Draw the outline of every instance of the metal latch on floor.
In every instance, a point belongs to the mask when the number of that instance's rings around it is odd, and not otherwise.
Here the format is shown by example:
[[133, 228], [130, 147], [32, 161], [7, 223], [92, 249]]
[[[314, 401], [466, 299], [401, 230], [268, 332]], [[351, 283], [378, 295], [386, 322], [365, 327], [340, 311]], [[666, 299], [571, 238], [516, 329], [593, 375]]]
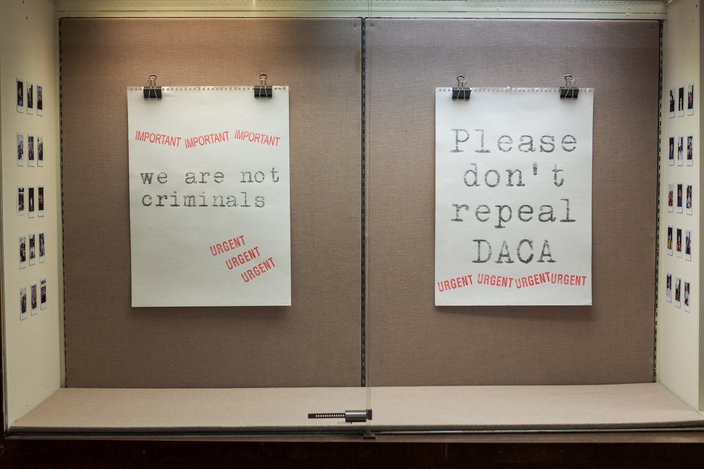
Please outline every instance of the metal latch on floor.
[[308, 413], [308, 419], [339, 419], [344, 418], [346, 423], [354, 423], [367, 422], [368, 420], [372, 420], [372, 412], [371, 408], [366, 410], [347, 410], [343, 413]]

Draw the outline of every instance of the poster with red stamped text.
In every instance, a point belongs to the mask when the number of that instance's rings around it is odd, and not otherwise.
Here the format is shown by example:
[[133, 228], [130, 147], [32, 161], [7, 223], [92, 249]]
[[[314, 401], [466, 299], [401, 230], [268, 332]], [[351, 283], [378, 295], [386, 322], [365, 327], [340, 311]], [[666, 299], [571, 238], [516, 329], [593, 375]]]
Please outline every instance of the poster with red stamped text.
[[593, 90], [582, 88], [577, 99], [561, 99], [559, 89], [505, 88], [473, 88], [470, 100], [452, 100], [452, 88], [436, 88], [436, 218], [435, 241], [435, 304], [439, 306], [490, 305], [590, 305], [592, 301], [591, 239], [592, 221], [591, 200], [592, 170]]
[[290, 196], [289, 159], [289, 87], [274, 87], [272, 98], [255, 98], [253, 87], [163, 87], [161, 99], [144, 99], [142, 88], [128, 88], [129, 175], [130, 205], [132, 307], [188, 306], [286, 306], [291, 304]]

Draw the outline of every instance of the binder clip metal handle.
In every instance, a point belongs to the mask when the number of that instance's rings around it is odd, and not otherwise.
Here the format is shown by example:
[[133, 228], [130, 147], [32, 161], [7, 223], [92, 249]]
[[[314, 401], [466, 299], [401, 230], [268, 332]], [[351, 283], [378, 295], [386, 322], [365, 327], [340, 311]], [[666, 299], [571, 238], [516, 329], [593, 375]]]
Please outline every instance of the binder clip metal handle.
[[560, 98], [563, 99], [567, 98], [568, 99], [574, 99], [578, 98], [579, 92], [579, 88], [575, 87], [574, 84], [575, 83], [573, 75], [569, 74], [564, 76], [565, 82], [565, 86], [560, 88]]
[[268, 98], [272, 98], [273, 96], [272, 86], [267, 86], [266, 82], [268, 77], [267, 73], [263, 73], [259, 75], [260, 84], [254, 87], [254, 97], [257, 98], [263, 97]]
[[452, 100], [470, 100], [471, 89], [466, 86], [465, 78], [464, 75], [457, 75], [457, 87], [452, 87]]
[[162, 91], [161, 87], [157, 87], [156, 84], [157, 75], [151, 74], [148, 78], [148, 86], [143, 89], [143, 95], [145, 99], [162, 99]]

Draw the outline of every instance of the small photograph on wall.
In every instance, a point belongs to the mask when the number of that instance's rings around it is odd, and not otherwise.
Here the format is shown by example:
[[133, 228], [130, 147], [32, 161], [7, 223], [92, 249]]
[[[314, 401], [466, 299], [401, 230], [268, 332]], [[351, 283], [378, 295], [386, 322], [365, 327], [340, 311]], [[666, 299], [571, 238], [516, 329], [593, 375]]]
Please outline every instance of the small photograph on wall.
[[678, 227], [676, 230], [676, 248], [675, 252], [677, 257], [682, 257], [682, 228]]
[[668, 183], [667, 200], [667, 211], [670, 212], [674, 212], [674, 183]]
[[37, 83], [36, 88], [37, 102], [36, 109], [36, 113], [39, 117], [43, 115], [43, 86]]
[[24, 166], [24, 135], [21, 133], [16, 133], [16, 140], [17, 166]]
[[677, 140], [677, 164], [678, 166], [682, 166], [684, 162], [684, 156], [683, 152], [684, 144], [684, 138], [683, 136], [679, 136]]
[[672, 273], [668, 272], [667, 271], [666, 278], [666, 301], [671, 303], [672, 301]]
[[669, 117], [674, 119], [675, 115], [675, 89], [670, 87], [669, 92]]
[[689, 281], [685, 281], [684, 283], [683, 306], [684, 311], [689, 312], [690, 310], [691, 290], [691, 286]]
[[18, 187], [17, 198], [17, 203], [18, 215], [22, 216], [25, 212], [25, 188], [23, 187]]
[[688, 135], [686, 138], [686, 160], [687, 166], [692, 166], [693, 164], [693, 135]]
[[27, 315], [28, 306], [27, 297], [27, 288], [28, 287], [24, 286], [20, 288], [20, 319], [22, 320], [26, 319]]
[[33, 316], [37, 313], [38, 307], [38, 287], [36, 283], [32, 283], [30, 287], [30, 297], [31, 311], [31, 315]]
[[683, 184], [678, 182], [677, 187], [677, 212], [682, 214], [683, 210]]
[[37, 166], [42, 167], [44, 166], [43, 139], [43, 137], [39, 136], [36, 137], [37, 155]]
[[39, 186], [37, 189], [38, 214], [39, 218], [44, 216], [44, 211], [45, 199], [44, 195], [45, 191], [44, 190], [44, 186]]
[[687, 114], [689, 115], [693, 115], [694, 113], [694, 84], [689, 84], [687, 87]]
[[39, 256], [39, 262], [41, 263], [45, 261], [46, 251], [45, 234], [46, 233], [42, 232], [38, 234]]
[[27, 151], [27, 165], [31, 167], [35, 166], [35, 140], [33, 135], [28, 135], [27, 140], [28, 140]]
[[668, 164], [669, 166], [673, 166], [675, 162], [674, 157], [674, 140], [675, 140], [673, 136], [670, 136], [668, 140]]
[[33, 265], [36, 264], [37, 253], [36, 246], [36, 235], [35, 233], [31, 233], [28, 238], [29, 242], [28, 241], [29, 261], [29, 265]]
[[685, 232], [685, 247], [684, 245], [685, 253], [685, 258], [687, 261], [691, 261], [692, 242], [691, 244], [692, 233], [691, 229], [686, 229]]
[[17, 78], [16, 81], [16, 88], [17, 92], [16, 105], [17, 112], [24, 112], [24, 80]]
[[667, 230], [667, 242], [666, 251], [668, 255], [672, 255], [673, 253], [673, 229], [672, 225], [668, 225]]
[[681, 307], [681, 278], [679, 277], [675, 277], [674, 284], [674, 302], [677, 307]]
[[33, 187], [28, 187], [28, 217], [32, 218], [35, 217], [36, 212], [35, 209], [35, 188]]
[[45, 310], [47, 306], [47, 282], [45, 278], [40, 280], [40, 308], [41, 310]]
[[26, 104], [26, 108], [27, 114], [34, 114], [34, 85], [31, 83], [26, 83], [27, 97]]
[[26, 268], [27, 264], [27, 238], [24, 234], [19, 236], [19, 265], [20, 269]]
[[685, 112], [684, 93], [685, 90], [683, 86], [678, 88], [678, 110], [677, 115], [680, 116], [684, 116]]
[[687, 184], [686, 188], [685, 207], [686, 212], [687, 216], [692, 214], [693, 199], [693, 187], [691, 184]]

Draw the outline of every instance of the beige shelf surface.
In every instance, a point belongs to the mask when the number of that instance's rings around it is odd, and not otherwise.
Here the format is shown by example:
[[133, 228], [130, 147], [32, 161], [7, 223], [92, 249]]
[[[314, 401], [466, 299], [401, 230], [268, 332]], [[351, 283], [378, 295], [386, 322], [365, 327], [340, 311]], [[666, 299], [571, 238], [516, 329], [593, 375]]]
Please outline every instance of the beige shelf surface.
[[[153, 432], [157, 433], [208, 432], [361, 431], [365, 424], [348, 424], [336, 419], [307, 419], [308, 412], [339, 412], [363, 408], [365, 389], [344, 387], [340, 388], [145, 389], [101, 389], [65, 388], [58, 391], [34, 410], [10, 426], [14, 434], [59, 433]], [[371, 389], [373, 416], [370, 428], [377, 430], [572, 430], [704, 427], [704, 416], [681, 401], [659, 383], [636, 384], [569, 386], [456, 386], [434, 387], [384, 387]]]

